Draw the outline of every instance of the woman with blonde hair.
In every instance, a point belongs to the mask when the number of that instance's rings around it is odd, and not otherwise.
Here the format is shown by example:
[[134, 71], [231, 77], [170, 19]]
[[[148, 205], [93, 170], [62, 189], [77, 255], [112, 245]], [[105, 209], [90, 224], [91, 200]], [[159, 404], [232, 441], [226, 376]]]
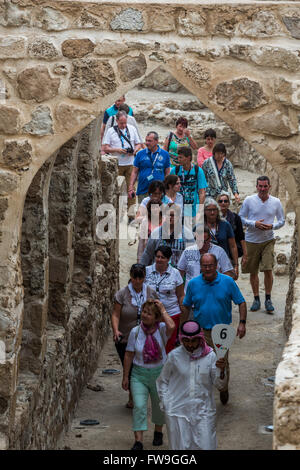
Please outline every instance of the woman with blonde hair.
[[133, 429], [135, 438], [135, 442], [131, 450], [143, 450], [143, 433], [148, 429], [147, 420], [147, 403], [150, 394], [152, 408], [152, 421], [155, 425], [153, 444], [155, 446], [162, 445], [163, 441], [162, 429], [164, 422], [164, 415], [159, 406], [159, 400], [156, 387], [156, 380], [160, 374], [167, 357], [165, 349], [166, 342], [173, 332], [175, 325], [172, 319], [166, 311], [162, 303], [158, 300], [150, 299], [142, 305], [141, 320], [141, 324], [132, 329], [130, 333], [126, 349], [124, 364], [122, 387], [126, 392], [129, 388], [129, 374], [132, 365], [130, 385], [134, 405], [133, 412]]

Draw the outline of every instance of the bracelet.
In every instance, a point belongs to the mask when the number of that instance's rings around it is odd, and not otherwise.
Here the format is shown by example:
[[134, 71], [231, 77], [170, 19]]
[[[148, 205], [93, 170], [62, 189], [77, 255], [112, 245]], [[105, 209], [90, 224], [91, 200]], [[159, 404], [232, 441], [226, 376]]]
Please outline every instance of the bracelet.
[[246, 320], [240, 320], [240, 323], [245, 324], [246, 324]]

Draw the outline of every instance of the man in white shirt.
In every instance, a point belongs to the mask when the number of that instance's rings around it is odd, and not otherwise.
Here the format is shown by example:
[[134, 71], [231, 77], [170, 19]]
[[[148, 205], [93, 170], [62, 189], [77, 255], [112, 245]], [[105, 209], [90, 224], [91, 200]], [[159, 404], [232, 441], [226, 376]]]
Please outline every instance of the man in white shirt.
[[[124, 103], [119, 106], [119, 111], [125, 111], [127, 115], [127, 124], [134, 126], [137, 132], [137, 133], [141, 143], [143, 140], [139, 131], [138, 126], [136, 120], [133, 116], [129, 114], [130, 110], [129, 106], [125, 103]], [[105, 129], [104, 134], [104, 138], [110, 128], [117, 124], [116, 119], [116, 115], [113, 115], [108, 118]], [[143, 149], [144, 148], [144, 144], [142, 144]]]
[[[102, 146], [103, 151], [118, 157], [119, 172], [119, 176], [124, 176], [126, 181], [127, 189], [129, 188], [130, 176], [132, 171], [134, 156], [141, 147], [142, 146], [142, 142], [137, 133], [135, 127], [127, 123], [127, 115], [125, 111], [119, 111], [116, 115], [116, 125], [109, 128], [103, 139]], [[135, 204], [135, 197], [128, 200], [128, 209]], [[133, 214], [129, 214], [131, 215], [130, 219], [133, 219]]]
[[[283, 209], [279, 199], [269, 194], [271, 187], [269, 178], [266, 176], [261, 176], [257, 178], [257, 194], [246, 197], [239, 213], [242, 220], [243, 224], [247, 229], [245, 236], [248, 256], [248, 261], [242, 267], [242, 273], [250, 273], [250, 281], [254, 296], [254, 300], [250, 310], [255, 311], [260, 310], [259, 282], [258, 270], [264, 272], [265, 300], [265, 306], [267, 313], [273, 313], [274, 309], [271, 299], [271, 293], [273, 281], [273, 268], [275, 237], [273, 230], [277, 230], [283, 226], [285, 222]], [[274, 224], [275, 216], [277, 220]]]
[[217, 260], [217, 270], [221, 273], [234, 278], [235, 274], [234, 269], [227, 254], [223, 248], [212, 243], [211, 242], [211, 234], [209, 228], [205, 226], [203, 230], [203, 234], [197, 231], [197, 226], [195, 227], [196, 237], [196, 243], [193, 245], [186, 248], [180, 257], [177, 268], [182, 276], [186, 275], [185, 284], [185, 291], [190, 280], [200, 275], [201, 271], [200, 262], [201, 256], [206, 253], [210, 253], [214, 254]]

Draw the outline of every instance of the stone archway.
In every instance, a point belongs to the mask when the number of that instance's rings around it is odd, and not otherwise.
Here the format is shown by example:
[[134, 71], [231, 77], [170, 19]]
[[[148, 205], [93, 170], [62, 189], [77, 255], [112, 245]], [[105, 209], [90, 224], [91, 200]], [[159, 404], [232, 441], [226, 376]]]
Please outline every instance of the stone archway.
[[[300, 69], [298, 50], [300, 7], [298, 3], [238, 4], [226, 5], [177, 1], [171, 5], [162, 1], [114, 2], [65, 1], [59, 2], [42, 0], [36, 5], [30, 0], [16, 0], [1, 2], [0, 59], [2, 63], [0, 117], [0, 163], [1, 283], [3, 290], [0, 296], [2, 329], [0, 334], [5, 338], [7, 359], [6, 364], [0, 364], [0, 377], [6, 377], [5, 387], [0, 379], [0, 395], [8, 404], [3, 413], [0, 430], [7, 440], [14, 417], [14, 409], [20, 340], [14, 340], [20, 337], [23, 314], [23, 291], [20, 261], [20, 238], [23, 208], [27, 191], [40, 168], [61, 146], [87, 125], [118, 97], [130, 89], [159, 65], [163, 65], [173, 76], [227, 123], [269, 161], [285, 183], [299, 221], [300, 209], [299, 145], [300, 141], [298, 119], [300, 104], [300, 86], [294, 72]], [[276, 446], [284, 445], [284, 438], [280, 437]]]

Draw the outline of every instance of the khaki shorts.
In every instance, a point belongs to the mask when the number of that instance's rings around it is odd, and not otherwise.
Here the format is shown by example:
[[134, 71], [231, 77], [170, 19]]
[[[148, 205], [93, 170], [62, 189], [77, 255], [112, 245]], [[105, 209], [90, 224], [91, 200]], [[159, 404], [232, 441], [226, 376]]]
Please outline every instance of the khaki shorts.
[[265, 271], [272, 270], [274, 265], [274, 251], [275, 239], [274, 239], [261, 243], [252, 243], [246, 241], [248, 260], [246, 264], [242, 266], [242, 273], [248, 273], [255, 274], [260, 270], [261, 272]]

